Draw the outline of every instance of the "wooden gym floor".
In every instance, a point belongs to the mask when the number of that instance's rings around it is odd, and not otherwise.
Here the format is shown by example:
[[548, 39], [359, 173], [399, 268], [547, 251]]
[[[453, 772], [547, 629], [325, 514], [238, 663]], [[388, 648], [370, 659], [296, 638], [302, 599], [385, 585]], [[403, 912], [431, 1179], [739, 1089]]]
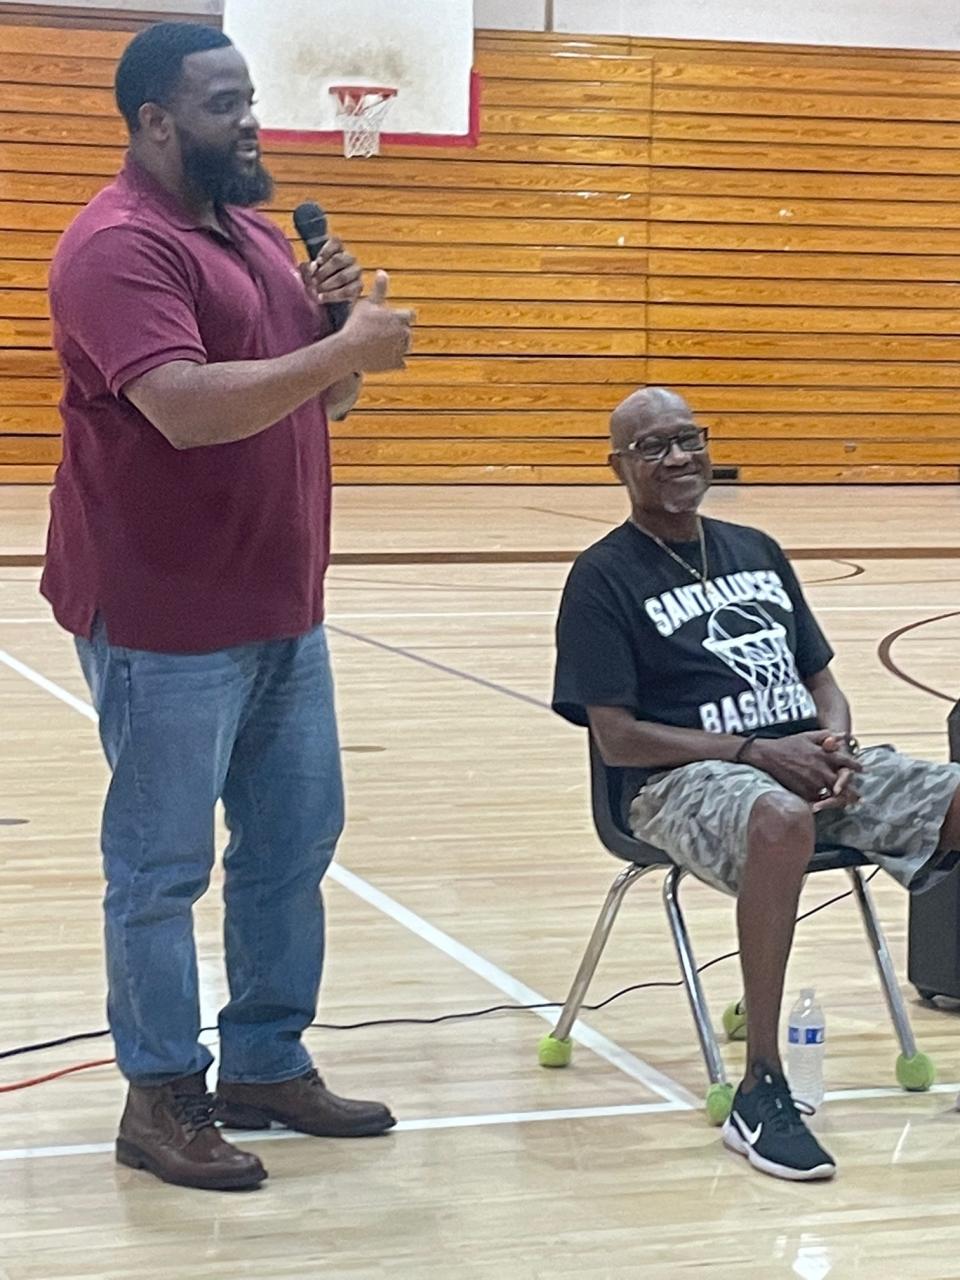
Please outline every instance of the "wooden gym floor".
[[[904, 1277], [943, 1280], [957, 1275], [960, 1033], [954, 1012], [926, 1008], [907, 990], [919, 1044], [936, 1058], [940, 1082], [930, 1095], [902, 1095], [893, 1084], [894, 1041], [855, 906], [847, 899], [800, 926], [788, 980], [788, 995], [815, 983], [828, 1016], [827, 1102], [814, 1124], [841, 1164], [834, 1184], [798, 1186], [768, 1180], [725, 1151], [698, 1109], [706, 1081], [681, 989], [640, 990], [587, 1017], [569, 1071], [539, 1070], [535, 1045], [548, 1024], [531, 1012], [429, 1026], [310, 1032], [309, 1045], [334, 1088], [390, 1100], [402, 1122], [389, 1138], [347, 1144], [277, 1134], [254, 1140], [272, 1175], [262, 1191], [239, 1197], [178, 1190], [114, 1165], [110, 1151], [124, 1086], [109, 1065], [0, 1097], [0, 1280], [322, 1278], [425, 1280], [666, 1277]], [[331, 943], [320, 1017], [342, 1023], [562, 999], [617, 863], [601, 851], [589, 826], [583, 736], [549, 714], [553, 619], [568, 555], [600, 535], [624, 513], [618, 489], [339, 489], [330, 618], [349, 797], [349, 824], [328, 889]], [[42, 489], [0, 489], [0, 1049], [103, 1026], [97, 826], [105, 771], [70, 642], [51, 622], [36, 590], [46, 496]], [[945, 488], [714, 490], [709, 513], [766, 527], [794, 551], [811, 600], [834, 644], [861, 738], [945, 759], [945, 718], [960, 683], [960, 494]], [[628, 898], [590, 996], [595, 1002], [629, 984], [678, 976], [654, 884], [646, 880]], [[732, 903], [694, 883], [684, 888], [688, 919], [700, 963], [734, 946]], [[211, 1021], [223, 995], [216, 890], [198, 909], [205, 1017]], [[0, 1061], [0, 1085], [110, 1054], [109, 1040]], [[906, 896], [878, 878], [873, 884], [899, 972], [905, 977]], [[704, 974], [714, 1016], [740, 991], [736, 960]], [[845, 890], [845, 879], [831, 873], [809, 884], [805, 908]], [[743, 1048], [730, 1045], [726, 1061], [735, 1078]]]

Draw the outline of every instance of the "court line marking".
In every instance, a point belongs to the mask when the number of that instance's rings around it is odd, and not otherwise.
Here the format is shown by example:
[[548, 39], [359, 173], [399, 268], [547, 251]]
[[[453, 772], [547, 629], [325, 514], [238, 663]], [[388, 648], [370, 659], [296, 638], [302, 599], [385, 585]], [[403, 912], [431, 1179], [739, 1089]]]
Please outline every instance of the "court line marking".
[[4, 650], [0, 650], [0, 662], [35, 685], [42, 689], [95, 723], [98, 719], [94, 708], [84, 701], [22, 662]]
[[[366, 612], [331, 613], [326, 621], [333, 624], [341, 621], [364, 620], [396, 621], [422, 619], [519, 618], [556, 618], [556, 609], [551, 610], [457, 611]], [[837, 605], [817, 606], [814, 612], [818, 614], [833, 613], [888, 613], [936, 611], [944, 609], [944, 600], [935, 604], [887, 605]], [[0, 625], [55, 624], [53, 617], [31, 618], [0, 618]], [[469, 593], [469, 586], [464, 586], [464, 591]]]
[[[519, 1004], [547, 1004], [546, 997], [427, 921], [341, 865], [334, 863], [331, 869], [335, 879], [352, 893], [422, 938]], [[571, 1029], [571, 1038], [666, 1100], [683, 1109], [696, 1109], [701, 1103], [690, 1091], [579, 1019]], [[554, 1009], [529, 1010], [553, 1027], [559, 1011]]]
[[[335, 862], [327, 873], [334, 881], [457, 962], [496, 989], [521, 1004], [548, 1004], [546, 997], [457, 940], [354, 873]], [[578, 1019], [571, 1030], [571, 1038], [679, 1109], [693, 1110], [700, 1105], [697, 1098], [687, 1089], [598, 1031]], [[98, 717], [93, 707], [0, 648], [0, 662], [95, 723]], [[545, 1009], [531, 1011], [552, 1025], [556, 1019], [556, 1012]]]
[[551, 711], [550, 704], [533, 696], [464, 670], [422, 655], [414, 650], [401, 646], [394, 645], [346, 628], [331, 622], [325, 625], [328, 633], [356, 641], [393, 656], [402, 657], [436, 672], [452, 676], [482, 688], [511, 698], [541, 710]]
[[[660, 1102], [499, 1113], [486, 1113], [441, 1117], [429, 1117], [400, 1120], [392, 1132], [418, 1132], [480, 1127], [490, 1127], [536, 1123], [555, 1123], [560, 1121], [639, 1116], [674, 1113], [688, 1109], [681, 1104], [669, 1101]], [[114, 1153], [114, 1142], [0, 1149], [0, 1163], [9, 1163], [110, 1154]], [[882, 1099], [907, 1096], [901, 1088], [889, 1087], [830, 1091], [824, 1096], [827, 1102]], [[303, 1139], [307, 1136], [284, 1128], [265, 1131], [237, 1131], [230, 1136], [242, 1147], [257, 1143]], [[927, 1091], [940, 1094], [956, 1092], [960, 1084], [940, 1084]]]
[[[466, 611], [366, 612], [331, 613], [327, 617], [327, 622], [335, 622], [341, 620], [388, 620], [395, 619], [478, 618], [555, 617], [556, 609], [530, 611], [526, 610]], [[0, 624], [11, 625], [24, 625], [30, 623], [44, 623], [57, 625], [54, 618], [45, 616], [33, 618], [0, 617]], [[470, 588], [465, 586], [464, 591], [468, 592]]]
[[[485, 1127], [568, 1120], [669, 1113], [685, 1110], [679, 1103], [663, 1102], [508, 1113], [502, 1113], [420, 1118], [400, 1121], [390, 1133], [429, 1131], [475, 1127]], [[0, 1163], [90, 1155], [113, 1154], [114, 1142], [0, 1150]], [[258, 1142], [288, 1141], [308, 1136], [290, 1130], [275, 1129], [267, 1131], [231, 1131], [231, 1139], [244, 1146]]]
[[925, 1093], [940, 1094], [960, 1094], [960, 1083], [942, 1083], [932, 1085], [929, 1089], [921, 1091], [907, 1091], [897, 1086], [886, 1086], [870, 1088], [848, 1089], [824, 1092], [825, 1101], [853, 1101], [879, 1099], [894, 1096], [907, 1096]]
[[519, 611], [432, 611], [395, 613], [385, 612], [369, 612], [331, 613], [327, 620], [334, 623], [343, 620], [389, 620], [395, 618], [407, 619], [470, 618], [552, 617], [557, 614], [555, 610]]
[[[331, 613], [327, 620], [331, 622], [346, 620], [372, 620], [501, 617], [505, 618], [518, 617], [556, 617], [556, 609], [531, 611], [454, 611]], [[905, 605], [835, 605], [817, 606], [814, 613], [826, 613], [923, 612], [929, 609], [942, 610], [945, 602], [941, 601], [934, 605], [917, 604]], [[469, 585], [462, 589], [469, 593]]]

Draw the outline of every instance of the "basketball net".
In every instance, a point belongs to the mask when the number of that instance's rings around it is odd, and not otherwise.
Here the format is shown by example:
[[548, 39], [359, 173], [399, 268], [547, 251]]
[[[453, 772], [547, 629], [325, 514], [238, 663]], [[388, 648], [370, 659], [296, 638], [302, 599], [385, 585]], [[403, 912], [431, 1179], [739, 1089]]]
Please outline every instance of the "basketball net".
[[331, 86], [329, 93], [336, 98], [338, 106], [337, 123], [343, 134], [343, 151], [346, 158], [375, 156], [379, 154], [381, 126], [397, 94], [397, 89], [386, 87], [362, 86], [341, 86]]

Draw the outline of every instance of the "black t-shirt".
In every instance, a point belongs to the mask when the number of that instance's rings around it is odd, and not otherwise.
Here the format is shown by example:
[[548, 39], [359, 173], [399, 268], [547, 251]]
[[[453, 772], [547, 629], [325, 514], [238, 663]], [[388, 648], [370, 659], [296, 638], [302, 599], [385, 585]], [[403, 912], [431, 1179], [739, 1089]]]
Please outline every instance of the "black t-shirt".
[[[777, 542], [758, 530], [704, 518], [703, 526], [710, 578], [703, 584], [628, 520], [576, 558], [565, 586], [557, 624], [557, 659], [552, 709], [576, 725], [588, 725], [587, 706], [623, 706], [641, 720], [709, 731], [777, 737], [818, 728], [816, 709], [803, 681], [828, 666], [834, 654], [807, 605], [794, 572]], [[650, 776], [664, 770], [622, 769], [623, 811]], [[694, 568], [700, 569], [700, 542], [668, 545]]]

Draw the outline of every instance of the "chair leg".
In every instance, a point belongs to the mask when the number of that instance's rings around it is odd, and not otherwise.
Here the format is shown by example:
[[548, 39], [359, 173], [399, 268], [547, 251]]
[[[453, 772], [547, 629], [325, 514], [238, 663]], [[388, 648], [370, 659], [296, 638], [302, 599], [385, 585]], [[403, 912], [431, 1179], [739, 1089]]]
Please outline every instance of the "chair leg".
[[610, 933], [625, 895], [635, 882], [653, 868], [632, 863], [616, 877], [608, 893], [592, 933], [559, 1019], [549, 1038], [554, 1041], [567, 1041], [572, 1027], [578, 1016], [591, 981], [609, 938]]
[[916, 1044], [885, 938], [882, 931], [871, 894], [858, 868], [847, 868], [866, 932], [872, 948], [884, 994], [902, 1051], [909, 1058], [916, 1053]]
[[727, 1085], [727, 1077], [694, 958], [684, 918], [679, 903], [679, 885], [685, 873], [682, 868], [673, 867], [666, 876], [663, 887], [663, 897], [670, 929], [676, 949], [684, 984], [693, 1016], [704, 1060], [711, 1085]]
[[911, 1025], [884, 935], [876, 911], [872, 896], [859, 868], [847, 868], [867, 935], [873, 951], [881, 984], [901, 1050], [896, 1069], [897, 1079], [904, 1088], [921, 1091], [929, 1088], [934, 1078], [933, 1064], [926, 1054], [918, 1052]]

